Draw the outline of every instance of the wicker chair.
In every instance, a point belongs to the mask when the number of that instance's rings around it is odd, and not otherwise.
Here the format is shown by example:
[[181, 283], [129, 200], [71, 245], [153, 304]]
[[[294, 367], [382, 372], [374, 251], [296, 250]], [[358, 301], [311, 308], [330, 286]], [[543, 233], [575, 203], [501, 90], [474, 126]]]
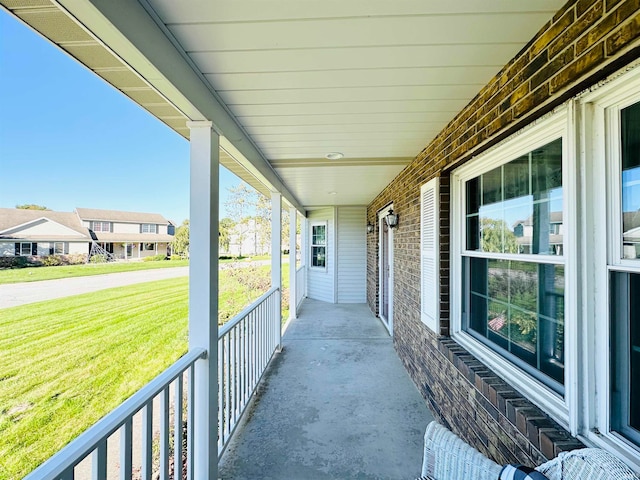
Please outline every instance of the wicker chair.
[[[464, 479], [485, 480], [494, 480], [498, 479], [502, 466], [489, 459], [462, 440], [445, 427], [434, 421], [428, 424], [425, 435], [422, 477], [437, 480], [460, 480]], [[587, 448], [562, 453], [556, 458], [537, 467], [536, 470], [544, 474], [551, 480], [640, 480], [640, 477], [616, 457], [603, 450], [594, 448]]]

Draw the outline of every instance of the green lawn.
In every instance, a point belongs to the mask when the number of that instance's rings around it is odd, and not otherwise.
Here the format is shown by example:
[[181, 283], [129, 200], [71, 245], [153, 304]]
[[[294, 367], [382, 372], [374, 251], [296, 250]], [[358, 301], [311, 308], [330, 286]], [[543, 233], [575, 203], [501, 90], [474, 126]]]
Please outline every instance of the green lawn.
[[[31, 267], [7, 269], [0, 269], [0, 285], [5, 284], [23, 282], [30, 282], [63, 278], [94, 275], [151, 269], [188, 266], [188, 260], [170, 260], [172, 261], [128, 262], [118, 262], [98, 264], [88, 264], [61, 266], [45, 267]], [[257, 256], [253, 257], [243, 257], [239, 259], [229, 259], [219, 260], [220, 264], [269, 260], [270, 256]], [[288, 262], [288, 255], [283, 255], [283, 262]]]
[[188, 260], [175, 260], [171, 261], [129, 262], [120, 262], [97, 264], [86, 264], [62, 266], [44, 267], [31, 267], [8, 269], [4, 269], [0, 270], [0, 285], [4, 284], [22, 282], [31, 282], [45, 280], [94, 275], [150, 269], [178, 267], [183, 266], [188, 266]]
[[[0, 479], [20, 479], [165, 369], [187, 350], [188, 283], [187, 277], [140, 284], [0, 310], [0, 468]], [[254, 289], [269, 282], [269, 266], [220, 272], [220, 309], [231, 317], [264, 292]], [[283, 276], [286, 290], [288, 286], [288, 276]]]

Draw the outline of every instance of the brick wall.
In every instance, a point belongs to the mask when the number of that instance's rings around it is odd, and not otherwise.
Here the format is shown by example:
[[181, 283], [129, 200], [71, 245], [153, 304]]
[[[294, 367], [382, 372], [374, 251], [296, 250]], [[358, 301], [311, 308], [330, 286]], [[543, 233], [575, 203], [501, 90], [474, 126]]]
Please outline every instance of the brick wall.
[[[515, 462], [538, 464], [562, 451], [581, 446], [566, 431], [447, 336], [449, 332], [449, 172], [455, 168], [640, 56], [640, 0], [573, 0], [568, 2], [540, 32], [480, 92], [458, 115], [368, 206], [367, 221], [377, 226], [377, 212], [391, 201], [400, 217], [399, 225], [394, 234], [394, 344], [402, 361], [438, 419], [481, 451], [500, 463]], [[440, 222], [441, 262], [440, 278], [441, 302], [440, 336], [433, 335], [420, 321], [420, 244], [420, 186], [435, 176], [441, 176]], [[367, 237], [367, 299], [372, 310], [377, 313], [378, 271], [377, 229]]]

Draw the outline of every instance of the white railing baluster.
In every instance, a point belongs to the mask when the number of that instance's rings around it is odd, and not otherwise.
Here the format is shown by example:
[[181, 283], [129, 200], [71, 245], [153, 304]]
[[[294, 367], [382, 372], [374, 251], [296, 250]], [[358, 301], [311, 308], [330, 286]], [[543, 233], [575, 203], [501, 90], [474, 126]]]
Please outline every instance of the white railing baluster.
[[120, 429], [120, 480], [131, 480], [132, 476], [132, 419], [128, 418]]
[[174, 480], [182, 479], [182, 468], [183, 446], [183, 408], [184, 404], [183, 399], [183, 374], [176, 378], [175, 382], [174, 393], [174, 453], [173, 476]]
[[141, 412], [142, 416], [141, 447], [142, 464], [141, 467], [141, 476], [142, 480], [151, 480], [152, 472], [152, 465], [153, 461], [152, 454], [152, 448], [153, 438], [152, 434], [153, 420], [153, 398], [143, 408]]
[[238, 407], [237, 402], [238, 401], [236, 389], [237, 381], [237, 362], [238, 354], [236, 345], [237, 331], [237, 325], [228, 333], [230, 334], [231, 352], [231, 361], [229, 368], [231, 377], [230, 392], [231, 399], [230, 412], [231, 423], [235, 423], [236, 417], [236, 411]]
[[160, 472], [160, 480], [168, 480], [169, 460], [169, 438], [170, 434], [169, 411], [169, 389], [167, 386], [160, 395], [160, 466], [159, 464]]
[[195, 393], [195, 368], [192, 364], [188, 371], [188, 398], [187, 413], [188, 417], [187, 422], [187, 480], [194, 480], [194, 464], [193, 460], [194, 442], [194, 435], [195, 413], [194, 405]]
[[107, 439], [103, 438], [98, 444], [92, 454], [92, 480], [106, 480], [107, 472]]
[[225, 397], [224, 390], [224, 341], [220, 338], [218, 341], [218, 414], [218, 423], [219, 427], [218, 436], [218, 450], [222, 449], [223, 441], [223, 434], [225, 426], [224, 415], [224, 401]]
[[227, 334], [225, 338], [225, 346], [226, 354], [224, 364], [225, 373], [224, 377], [225, 381], [225, 404], [224, 408], [225, 414], [225, 427], [224, 431], [223, 444], [226, 444], [228, 435], [230, 434], [231, 427], [230, 414], [231, 392], [230, 388], [231, 380], [231, 370], [229, 367], [232, 358], [230, 348], [230, 338]]

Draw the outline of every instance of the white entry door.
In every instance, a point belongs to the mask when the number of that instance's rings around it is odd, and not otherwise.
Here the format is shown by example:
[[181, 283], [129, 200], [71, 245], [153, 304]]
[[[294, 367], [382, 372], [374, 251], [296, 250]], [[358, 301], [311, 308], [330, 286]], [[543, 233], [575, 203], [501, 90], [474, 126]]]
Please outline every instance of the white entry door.
[[392, 208], [391, 206], [381, 211], [379, 215], [379, 262], [379, 286], [380, 286], [378, 311], [380, 317], [391, 336], [393, 333], [393, 230], [389, 228], [384, 218]]

